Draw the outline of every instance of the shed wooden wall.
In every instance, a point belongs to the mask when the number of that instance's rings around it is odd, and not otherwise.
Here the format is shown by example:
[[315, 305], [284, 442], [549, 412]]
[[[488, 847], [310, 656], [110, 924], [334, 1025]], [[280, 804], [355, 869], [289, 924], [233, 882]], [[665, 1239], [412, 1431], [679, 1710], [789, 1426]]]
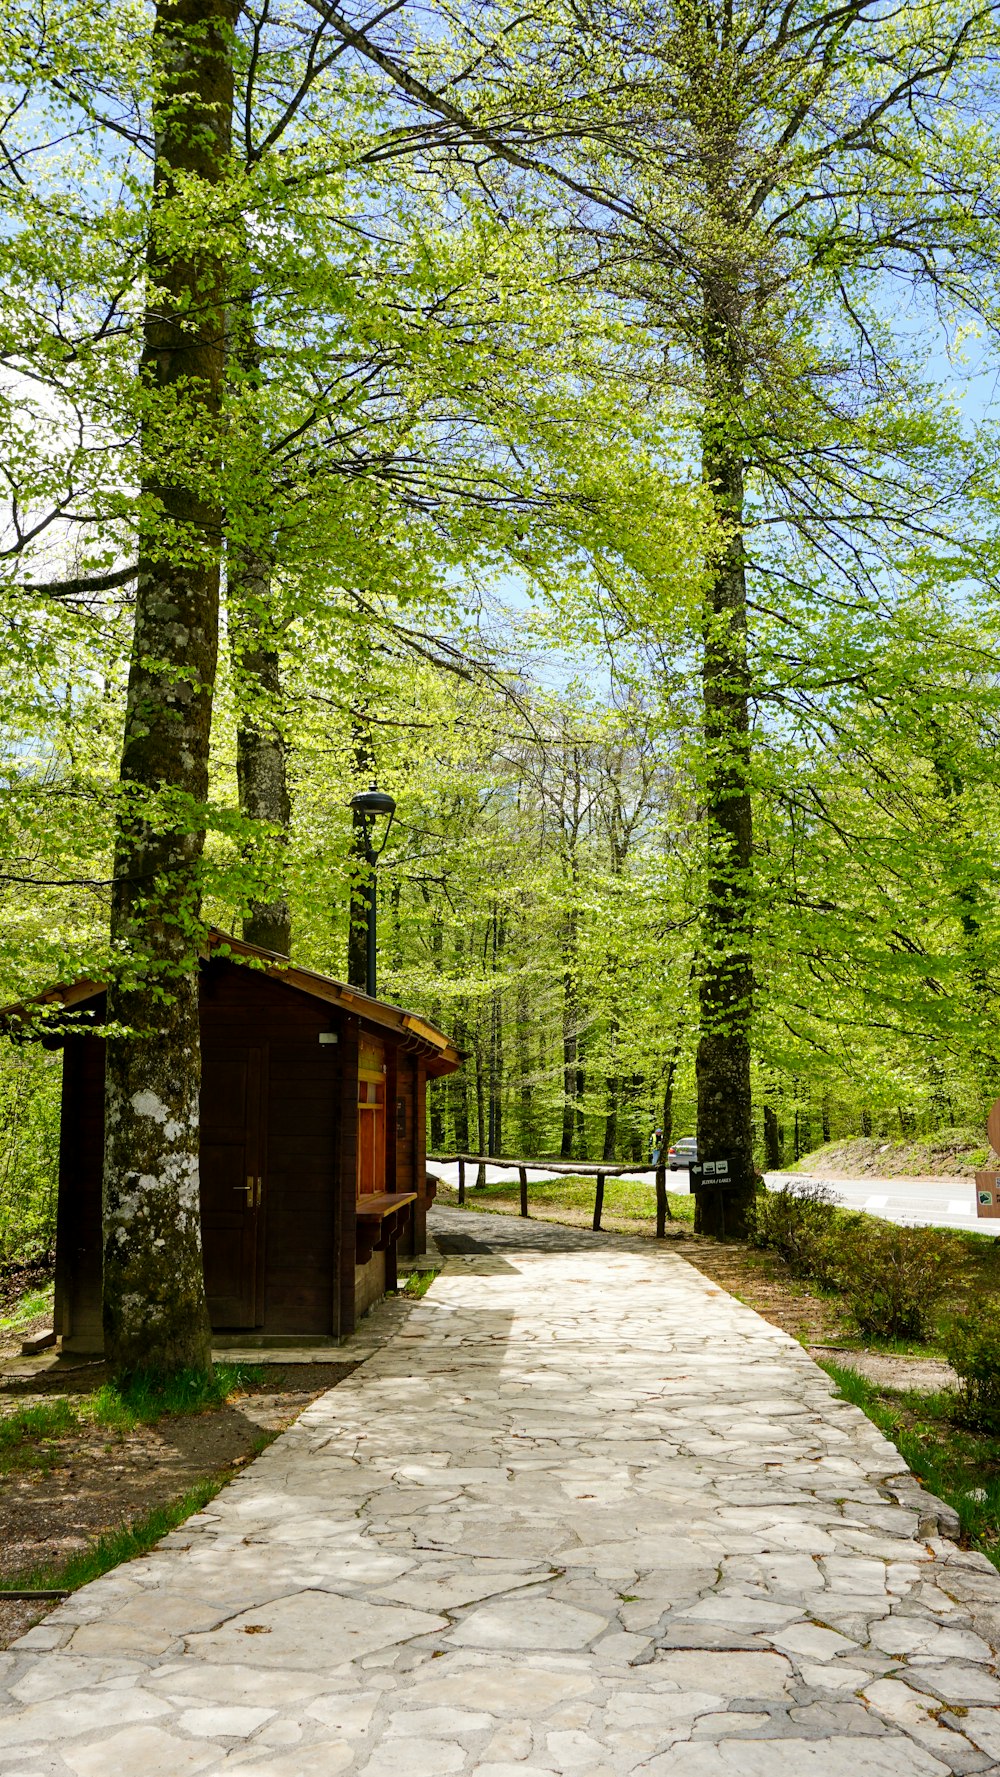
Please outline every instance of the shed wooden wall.
[[57, 1220], [54, 1328], [69, 1346], [84, 1351], [100, 1351], [103, 1347], [102, 1306], [103, 1234], [102, 1225], [105, 1041], [96, 1035], [67, 1037], [63, 1052], [59, 1183]]
[[219, 961], [206, 964], [202, 970], [201, 1025], [203, 1046], [258, 1042], [267, 1044], [269, 1086], [261, 1238], [264, 1243], [264, 1329], [286, 1333], [337, 1334], [339, 1327], [336, 1195], [346, 1157], [338, 1154], [339, 1080], [343, 1065], [342, 1044], [320, 1045], [319, 1035], [338, 1028], [338, 1015], [331, 1007], [284, 986], [260, 972]]
[[[250, 1045], [267, 1047], [266, 1163], [260, 1236], [264, 1243], [264, 1333], [324, 1336], [349, 1334], [387, 1270], [385, 1254], [374, 1254], [366, 1267], [356, 1268], [357, 1071], [359, 1038], [364, 1028], [358, 1018], [255, 971], [218, 959], [202, 968], [201, 1023], [203, 1044], [224, 1049]], [[100, 1036], [70, 1036], [65, 1043], [57, 1236], [56, 1325], [69, 1349], [101, 1349], [102, 1189], [105, 1045]], [[424, 1251], [426, 1207], [424, 1192], [424, 1065], [382, 1031], [387, 1067], [387, 1190], [419, 1193], [405, 1238], [410, 1250]], [[320, 1044], [321, 1033], [337, 1033], [336, 1044]]]

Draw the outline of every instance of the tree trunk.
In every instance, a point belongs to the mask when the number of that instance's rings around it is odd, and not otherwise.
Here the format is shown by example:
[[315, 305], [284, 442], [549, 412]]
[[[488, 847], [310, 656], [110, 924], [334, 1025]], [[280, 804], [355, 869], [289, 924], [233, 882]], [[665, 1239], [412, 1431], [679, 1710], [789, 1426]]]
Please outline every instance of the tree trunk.
[[586, 1077], [583, 1061], [584, 1040], [582, 1032], [578, 1035], [576, 1047], [576, 1063], [574, 1085], [575, 1109], [575, 1157], [586, 1160], [588, 1155], [584, 1106], [585, 1101]]
[[664, 1162], [672, 1140], [673, 1112], [673, 1091], [676, 1065], [673, 1061], [669, 1067], [665, 1082], [661, 1118], [662, 1140], [659, 1149]]
[[[374, 872], [370, 862], [363, 817], [359, 810], [352, 809], [352, 823], [347, 960], [347, 977], [349, 985], [365, 990], [367, 983], [367, 932], [370, 903], [374, 890]], [[367, 779], [374, 768], [374, 756], [369, 733], [361, 721], [354, 720], [354, 748], [356, 769], [360, 779]]]
[[[248, 942], [290, 956], [292, 933], [284, 873], [291, 819], [286, 742], [282, 722], [284, 704], [278, 633], [274, 622], [270, 549], [271, 485], [264, 441], [257, 427], [253, 433], [255, 485], [249, 486], [236, 514], [241, 534], [238, 541], [230, 541], [227, 559], [227, 601], [237, 709], [237, 778], [241, 813], [250, 821], [262, 823], [268, 830], [266, 838], [250, 840], [248, 853], [266, 858], [277, 887], [266, 901], [253, 899], [243, 921], [243, 936]], [[261, 382], [261, 362], [249, 292], [230, 307], [230, 351], [246, 387], [255, 387]]]
[[641, 1074], [635, 1074], [631, 1076], [629, 1095], [629, 1116], [630, 1122], [628, 1142], [629, 1150], [628, 1156], [634, 1163], [639, 1164], [646, 1158], [645, 1145], [645, 1131], [642, 1125], [642, 1104], [644, 1089], [644, 1082]]
[[[449, 1079], [453, 1090], [452, 1108], [455, 1150], [460, 1153], [470, 1152], [467, 1071], [463, 1066]], [[457, 1016], [454, 1022], [454, 1041], [460, 1051], [464, 1051], [468, 1040], [464, 1016]]]
[[503, 1056], [502, 1013], [502, 995], [494, 991], [490, 1003], [489, 1092], [489, 1145], [487, 1151], [491, 1154], [501, 1154], [503, 1150], [502, 1084]]
[[[477, 1151], [480, 1155], [488, 1153], [487, 1137], [486, 1083], [480, 1031], [478, 1027], [474, 1039], [475, 1093], [477, 1120]], [[479, 1016], [481, 1021], [481, 1010]]]
[[765, 1160], [768, 1171], [780, 1170], [782, 1166], [783, 1154], [777, 1113], [771, 1105], [765, 1104], [763, 1113]]
[[[241, 813], [251, 820], [266, 823], [271, 830], [270, 842], [280, 849], [283, 864], [291, 822], [291, 801], [288, 787], [287, 745], [276, 716], [283, 699], [280, 659], [274, 636], [269, 634], [270, 566], [261, 555], [235, 550], [230, 554], [227, 574], [232, 626], [232, 647], [236, 671], [239, 714], [237, 729], [237, 774]], [[291, 911], [283, 883], [268, 901], [253, 900], [242, 924], [245, 941], [290, 957], [292, 938]]]
[[[234, 10], [227, 0], [157, 0], [153, 42], [163, 84], [154, 106], [156, 152], [148, 269], [156, 301], [146, 312], [140, 374], [148, 396], [142, 427], [142, 521], [134, 627], [120, 771], [122, 797], [116, 835], [111, 934], [115, 952], [128, 963], [108, 985], [108, 1020], [131, 1031], [107, 1042], [104, 1178], [104, 1332], [107, 1361], [115, 1374], [211, 1367], [211, 1343], [201, 1257], [199, 1183], [199, 990], [200, 880], [213, 692], [216, 678], [222, 514], [218, 488], [220, 445], [219, 414], [226, 342], [223, 221], [208, 214], [211, 190], [227, 173], [233, 97], [232, 38]], [[200, 181], [206, 189], [204, 223], [178, 232], [164, 205]], [[188, 448], [183, 479], [176, 467], [180, 437]]]
[[[982, 1109], [986, 1111], [995, 1097], [1000, 1081], [1000, 1054], [991, 1039], [994, 1028], [992, 983], [985, 963], [981, 926], [980, 885], [969, 877], [968, 867], [955, 863], [947, 870], [946, 881], [955, 901], [963, 934], [969, 984], [978, 1015], [976, 1020], [977, 1042], [972, 1051], [973, 1074]], [[968, 852], [962, 843], [964, 781], [949, 757], [938, 723], [932, 718], [931, 760], [948, 815], [948, 823], [954, 835], [954, 857], [961, 858]]]
[[[486, 1151], [492, 1155], [502, 1154], [503, 1150], [502, 1090], [503, 1086], [503, 1035], [502, 1018], [503, 1000], [501, 991], [495, 987], [490, 998], [489, 1073], [489, 1145]], [[492, 913], [492, 971], [495, 978], [503, 951], [505, 938], [504, 923], [499, 916], [496, 901]]]
[[571, 912], [566, 922], [564, 938], [563, 1027], [563, 1101], [560, 1158], [569, 1159], [573, 1154], [575, 1095], [577, 1072], [577, 1046], [578, 1012], [576, 997], [576, 924], [575, 913]]
[[[397, 982], [402, 975], [404, 958], [401, 911], [401, 900], [402, 886], [399, 874], [395, 873], [390, 876], [389, 899], [392, 913], [391, 930], [391, 969]], [[434, 1020], [439, 1023], [442, 1015], [440, 1001], [435, 1001]], [[441, 974], [441, 947], [438, 942], [436, 970]], [[437, 929], [440, 934], [440, 913], [436, 917]]]
[[730, 438], [740, 395], [741, 374], [733, 342], [738, 336], [739, 315], [728, 283], [708, 290], [706, 302], [705, 359], [710, 388], [703, 430], [703, 473], [714, 503], [718, 532], [712, 558], [706, 608], [702, 676], [704, 719], [704, 822], [707, 860], [699, 977], [700, 1038], [696, 1057], [699, 1156], [702, 1161], [728, 1160], [730, 1190], [699, 1193], [696, 1208], [697, 1232], [743, 1234], [755, 1190], [752, 1151], [750, 1044], [752, 997], [752, 814], [749, 777], [750, 752], [745, 559], [742, 532], [744, 505], [743, 463]]
[[616, 1069], [615, 1053], [620, 1022], [615, 1014], [609, 1019], [608, 1034], [609, 1071], [606, 1078], [605, 1119], [602, 1157], [605, 1161], [614, 1162], [617, 1147], [620, 1082]]
[[529, 1045], [530, 1023], [530, 1006], [526, 983], [522, 982], [518, 988], [517, 1003], [517, 1030], [519, 1079], [519, 1152], [528, 1157], [534, 1157], [536, 1136], [535, 1132], [531, 1050]]

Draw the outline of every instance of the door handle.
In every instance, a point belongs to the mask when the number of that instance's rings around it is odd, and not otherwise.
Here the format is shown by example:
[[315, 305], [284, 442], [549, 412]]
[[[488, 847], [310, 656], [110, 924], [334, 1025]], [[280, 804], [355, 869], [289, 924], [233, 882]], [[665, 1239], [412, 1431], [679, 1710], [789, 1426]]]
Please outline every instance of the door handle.
[[246, 1182], [246, 1186], [234, 1187], [234, 1190], [242, 1193], [245, 1192], [245, 1202], [247, 1207], [254, 1208], [254, 1188], [255, 1182], [253, 1176], [248, 1176]]

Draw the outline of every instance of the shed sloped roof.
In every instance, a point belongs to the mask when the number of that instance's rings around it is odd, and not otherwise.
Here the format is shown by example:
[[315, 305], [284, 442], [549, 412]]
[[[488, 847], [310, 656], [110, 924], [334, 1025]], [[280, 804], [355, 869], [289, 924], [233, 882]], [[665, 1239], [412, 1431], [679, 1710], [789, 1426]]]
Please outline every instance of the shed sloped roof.
[[[435, 1075], [453, 1072], [461, 1063], [461, 1055], [448, 1038], [426, 1019], [401, 1007], [367, 995], [362, 990], [291, 962], [289, 958], [246, 942], [215, 928], [209, 928], [201, 950], [203, 960], [232, 960], [236, 964], [256, 964], [261, 971], [286, 986], [355, 1015], [402, 1038], [406, 1046], [425, 1055], [428, 1073]], [[69, 1011], [104, 993], [105, 983], [82, 977], [70, 983], [51, 987], [33, 998], [0, 1008], [0, 1030], [31, 1022], [34, 1009], [63, 1008]]]

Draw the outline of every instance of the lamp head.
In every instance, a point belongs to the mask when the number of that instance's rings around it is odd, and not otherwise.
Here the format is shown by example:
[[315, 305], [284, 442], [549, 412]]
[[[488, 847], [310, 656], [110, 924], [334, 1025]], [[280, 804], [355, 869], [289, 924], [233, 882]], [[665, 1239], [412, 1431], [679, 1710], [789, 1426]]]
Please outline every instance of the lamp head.
[[360, 813], [367, 820], [382, 816], [392, 817], [396, 810], [396, 803], [393, 797], [386, 792], [379, 790], [373, 782], [368, 791], [361, 791], [352, 796], [349, 806]]

